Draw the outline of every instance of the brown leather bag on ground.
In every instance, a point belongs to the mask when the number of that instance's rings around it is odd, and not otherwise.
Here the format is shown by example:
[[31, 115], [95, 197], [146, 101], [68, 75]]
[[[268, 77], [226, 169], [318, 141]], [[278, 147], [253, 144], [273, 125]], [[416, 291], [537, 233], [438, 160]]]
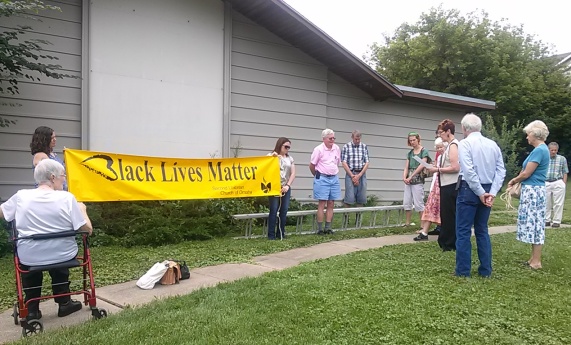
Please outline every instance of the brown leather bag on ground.
[[178, 263], [173, 261], [169, 261], [169, 267], [163, 276], [160, 281], [160, 284], [165, 285], [172, 285], [180, 282], [181, 277], [181, 274], [180, 267]]

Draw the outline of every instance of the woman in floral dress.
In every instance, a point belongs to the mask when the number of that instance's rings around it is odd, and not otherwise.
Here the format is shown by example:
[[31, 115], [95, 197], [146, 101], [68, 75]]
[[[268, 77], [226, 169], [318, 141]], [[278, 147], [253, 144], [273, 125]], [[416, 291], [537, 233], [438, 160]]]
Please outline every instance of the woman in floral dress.
[[[420, 234], [414, 238], [415, 241], [428, 240], [428, 230], [431, 224], [434, 223], [440, 226], [440, 191], [438, 178], [438, 174], [435, 172], [432, 179], [430, 190], [425, 207], [421, 217], [422, 228], [416, 233]], [[440, 159], [445, 148], [442, 138], [438, 137], [435, 140], [435, 148], [437, 152], [437, 157], [435, 164], [436, 167], [440, 166]]]
[[532, 269], [542, 269], [541, 253], [545, 238], [546, 189], [545, 184], [548, 167], [550, 159], [549, 150], [545, 142], [549, 132], [547, 126], [542, 121], [536, 120], [527, 125], [524, 130], [527, 136], [528, 143], [535, 147], [523, 163], [520, 174], [508, 182], [508, 188], [516, 183], [521, 182], [521, 190], [520, 201], [518, 209], [517, 230], [516, 238], [520, 241], [531, 244], [531, 258], [524, 263]]

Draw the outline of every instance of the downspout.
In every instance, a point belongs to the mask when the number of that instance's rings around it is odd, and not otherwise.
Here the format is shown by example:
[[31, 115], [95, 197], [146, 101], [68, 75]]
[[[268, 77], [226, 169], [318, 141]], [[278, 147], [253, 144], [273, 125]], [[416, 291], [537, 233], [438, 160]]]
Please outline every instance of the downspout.
[[89, 17], [89, 11], [90, 1], [86, 0], [82, 0], [82, 30], [81, 39], [82, 39], [81, 58], [81, 113], [80, 117], [81, 121], [81, 149], [85, 150], [89, 150], [89, 77], [90, 73], [89, 52], [89, 28], [90, 24]]
[[223, 63], [223, 104], [222, 147], [222, 157], [230, 157], [230, 144], [231, 108], [231, 63], [232, 41], [232, 5], [227, 2], [224, 2], [224, 47], [223, 56], [224, 54]]

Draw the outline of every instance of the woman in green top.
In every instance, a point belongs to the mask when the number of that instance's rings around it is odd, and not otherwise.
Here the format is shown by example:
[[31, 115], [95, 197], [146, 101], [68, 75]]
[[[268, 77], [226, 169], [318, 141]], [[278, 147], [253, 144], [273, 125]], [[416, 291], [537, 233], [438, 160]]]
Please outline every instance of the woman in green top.
[[429, 162], [429, 153], [424, 147], [420, 145], [421, 140], [419, 134], [415, 132], [410, 132], [408, 135], [407, 145], [413, 148], [407, 153], [407, 158], [403, 172], [404, 192], [403, 204], [406, 216], [405, 226], [414, 225], [411, 221], [413, 207], [420, 215], [424, 210], [424, 178], [421, 174], [424, 168], [424, 167], [412, 157], [416, 156], [425, 162]]

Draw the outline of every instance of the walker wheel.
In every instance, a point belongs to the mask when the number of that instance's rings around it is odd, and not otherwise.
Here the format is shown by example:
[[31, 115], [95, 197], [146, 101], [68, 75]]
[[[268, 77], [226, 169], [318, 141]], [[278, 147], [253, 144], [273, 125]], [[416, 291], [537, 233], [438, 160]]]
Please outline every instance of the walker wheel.
[[44, 329], [42, 322], [36, 319], [28, 321], [26, 326], [22, 328], [22, 333], [23, 337], [28, 337], [26, 336], [42, 333]]
[[97, 320], [102, 318], [107, 317], [107, 312], [105, 309], [101, 308], [97, 309], [94, 309], [92, 312], [92, 316], [94, 320]]
[[18, 306], [18, 302], [15, 302], [13, 308], [13, 313], [12, 315], [14, 320], [14, 324], [17, 325], [19, 324], [19, 319]]

